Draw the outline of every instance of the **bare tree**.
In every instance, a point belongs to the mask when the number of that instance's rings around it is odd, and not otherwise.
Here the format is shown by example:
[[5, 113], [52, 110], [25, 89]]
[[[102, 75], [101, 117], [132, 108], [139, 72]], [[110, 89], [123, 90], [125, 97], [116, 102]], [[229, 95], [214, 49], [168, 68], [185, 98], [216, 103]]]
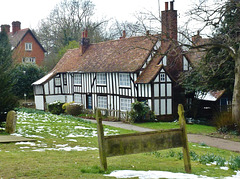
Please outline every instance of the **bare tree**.
[[74, 40], [78, 42], [81, 37], [81, 32], [85, 29], [89, 29], [89, 36], [99, 37], [97, 38], [91, 38], [94, 42], [103, 40], [103, 37], [101, 37], [101, 26], [107, 21], [103, 20], [99, 22], [93, 21], [94, 9], [94, 5], [91, 0], [64, 0], [56, 5], [54, 9], [51, 12], [49, 16], [41, 21], [39, 27], [36, 31], [39, 38], [41, 42], [48, 52], [49, 53], [57, 53], [59, 49], [69, 44], [69, 42]]

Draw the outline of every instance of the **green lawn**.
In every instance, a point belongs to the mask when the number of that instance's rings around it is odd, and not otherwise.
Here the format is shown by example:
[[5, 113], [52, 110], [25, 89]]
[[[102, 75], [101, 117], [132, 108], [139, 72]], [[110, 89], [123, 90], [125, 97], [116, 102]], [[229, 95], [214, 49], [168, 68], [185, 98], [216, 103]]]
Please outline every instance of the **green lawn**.
[[[135, 123], [133, 124], [142, 127], [144, 127], [154, 129], [166, 129], [179, 128], [179, 123], [177, 122], [149, 122], [145, 123]], [[216, 132], [216, 128], [212, 126], [209, 126], [197, 124], [187, 124], [187, 131], [188, 133], [197, 134], [204, 134], [202, 135], [210, 134]]]
[[[20, 143], [0, 144], [0, 178], [7, 178], [111, 178], [104, 176], [104, 173], [109, 173], [115, 170], [152, 170], [176, 172], [185, 172], [183, 164], [181, 148], [154, 152], [114, 157], [108, 158], [108, 170], [104, 172], [99, 168], [100, 164], [98, 156], [96, 130], [96, 124], [84, 121], [80, 119], [69, 116], [58, 116], [50, 114], [41, 113], [32, 113], [18, 112], [17, 134], [28, 137], [35, 138], [37, 142], [25, 143]], [[191, 153], [192, 170], [194, 174], [216, 177], [223, 176], [230, 176], [236, 174], [233, 169], [223, 170], [218, 165], [210, 164], [212, 160], [217, 160], [225, 158], [228, 161], [240, 154], [197, 144], [189, 144]], [[130, 131], [104, 126], [106, 135], [130, 133]], [[230, 167], [227, 163], [226, 166]]]

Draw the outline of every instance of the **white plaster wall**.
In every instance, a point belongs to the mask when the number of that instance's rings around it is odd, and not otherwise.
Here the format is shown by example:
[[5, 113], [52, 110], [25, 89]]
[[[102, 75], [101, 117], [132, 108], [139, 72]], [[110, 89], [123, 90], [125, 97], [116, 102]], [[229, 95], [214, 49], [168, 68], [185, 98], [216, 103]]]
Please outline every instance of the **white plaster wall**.
[[34, 101], [35, 100], [36, 109], [40, 110], [44, 110], [44, 103], [43, 96], [35, 96], [34, 99], [35, 97]]

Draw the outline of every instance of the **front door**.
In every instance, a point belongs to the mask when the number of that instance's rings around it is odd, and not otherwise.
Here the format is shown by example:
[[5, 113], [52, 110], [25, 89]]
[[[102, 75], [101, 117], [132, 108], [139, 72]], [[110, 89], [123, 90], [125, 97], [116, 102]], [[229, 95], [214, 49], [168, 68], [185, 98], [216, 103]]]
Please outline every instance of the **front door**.
[[87, 109], [92, 109], [92, 95], [87, 95], [87, 99], [86, 103], [87, 105]]

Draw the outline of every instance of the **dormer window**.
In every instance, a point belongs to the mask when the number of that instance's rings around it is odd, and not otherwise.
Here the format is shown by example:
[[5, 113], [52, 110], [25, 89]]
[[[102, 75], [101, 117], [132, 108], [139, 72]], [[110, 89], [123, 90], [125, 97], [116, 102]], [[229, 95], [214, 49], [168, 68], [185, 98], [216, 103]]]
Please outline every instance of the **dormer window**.
[[25, 43], [25, 51], [32, 51], [32, 43]]

